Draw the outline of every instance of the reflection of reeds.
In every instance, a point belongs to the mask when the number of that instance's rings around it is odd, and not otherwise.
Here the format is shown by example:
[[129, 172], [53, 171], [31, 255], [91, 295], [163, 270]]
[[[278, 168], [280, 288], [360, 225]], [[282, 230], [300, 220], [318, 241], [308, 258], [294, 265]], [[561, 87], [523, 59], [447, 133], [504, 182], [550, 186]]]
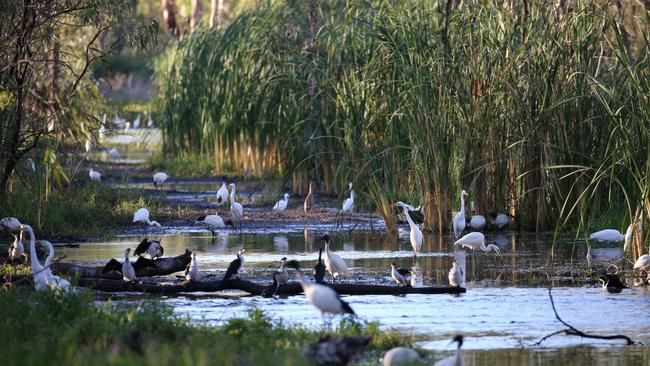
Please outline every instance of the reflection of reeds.
[[[620, 14], [610, 14], [592, 2], [574, 2], [574, 8], [560, 18], [543, 3], [502, 4], [469, 2], [446, 19], [437, 2], [366, 2], [341, 0], [321, 4], [315, 16], [306, 17], [306, 2], [270, 5], [239, 17], [226, 30], [198, 32], [176, 45], [158, 65], [160, 117], [165, 133], [166, 153], [213, 155], [218, 172], [227, 167], [242, 174], [249, 168], [253, 175], [280, 174], [292, 179], [296, 193], [305, 190], [307, 179], [317, 178], [326, 192], [342, 192], [348, 180], [354, 182], [361, 204], [382, 213], [390, 229], [395, 225], [390, 205], [399, 199], [424, 202], [425, 228], [445, 232], [460, 188], [468, 188], [479, 212], [508, 211], [522, 228], [544, 230], [560, 218], [562, 224], [577, 225], [601, 214], [627, 211], [627, 223], [638, 207], [646, 221], [650, 211], [649, 167], [650, 116], [647, 18], [626, 18], [623, 32]], [[635, 257], [644, 250], [639, 236], [634, 247]], [[313, 34], [314, 21], [320, 26], [317, 35]], [[623, 226], [622, 217], [611, 221]]]

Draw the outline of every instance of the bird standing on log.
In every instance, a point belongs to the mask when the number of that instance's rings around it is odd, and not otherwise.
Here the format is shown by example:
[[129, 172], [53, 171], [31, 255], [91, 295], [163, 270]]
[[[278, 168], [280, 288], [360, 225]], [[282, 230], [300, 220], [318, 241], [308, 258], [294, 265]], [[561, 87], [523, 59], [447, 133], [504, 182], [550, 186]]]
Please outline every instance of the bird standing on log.
[[243, 248], [237, 252], [237, 259], [233, 260], [230, 264], [224, 276], [224, 280], [230, 280], [235, 278], [240, 279], [239, 274], [239, 270], [243, 269], [245, 260], [244, 257], [244, 252], [247, 251]]
[[154, 260], [155, 259], [163, 256], [164, 252], [164, 249], [158, 240], [149, 240], [145, 238], [140, 243], [136, 248], [132, 256], [142, 256], [148, 259]]
[[276, 271], [277, 275], [277, 281], [281, 284], [287, 284], [288, 282], [288, 272], [286, 266], [287, 258], [283, 257], [281, 260], [280, 268]]
[[102, 274], [106, 274], [112, 271], [115, 271], [121, 273], [124, 281], [131, 282], [136, 281], [136, 272], [147, 267], [155, 268], [156, 266], [153, 260], [145, 258], [141, 256], [137, 259], [135, 263], [131, 264], [129, 257], [131, 249], [127, 248], [124, 253], [124, 261], [121, 263], [115, 259], [111, 259], [104, 267], [102, 270]]
[[186, 282], [190, 282], [195, 281], [198, 275], [198, 263], [196, 259], [196, 255], [193, 251], [191, 254], [191, 260], [187, 267], [186, 266], [185, 274], [185, 278]]
[[338, 255], [330, 250], [330, 239], [329, 235], [325, 235], [316, 242], [325, 241], [325, 256], [324, 260], [326, 268], [330, 273], [332, 277], [332, 282], [334, 282], [334, 279], [342, 275], [351, 275], [344, 260]]

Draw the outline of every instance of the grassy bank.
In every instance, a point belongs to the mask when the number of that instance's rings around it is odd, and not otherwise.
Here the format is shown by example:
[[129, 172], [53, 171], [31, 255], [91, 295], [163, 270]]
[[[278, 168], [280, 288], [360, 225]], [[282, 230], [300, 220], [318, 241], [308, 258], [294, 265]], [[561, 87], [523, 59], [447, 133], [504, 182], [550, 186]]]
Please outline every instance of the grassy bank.
[[[69, 365], [281, 365], [311, 365], [303, 352], [304, 347], [315, 342], [319, 336], [317, 332], [288, 326], [270, 319], [262, 311], [252, 311], [247, 318], [230, 320], [220, 327], [212, 327], [191, 323], [186, 319], [174, 315], [171, 308], [154, 301], [144, 301], [137, 305], [122, 305], [110, 302], [97, 304], [90, 295], [56, 296], [50, 293], [38, 293], [11, 290], [3, 292], [0, 298], [0, 310], [4, 315], [0, 319], [0, 325], [5, 331], [0, 333], [0, 360], [3, 365], [42, 365], [46, 364]], [[380, 350], [400, 344], [408, 344], [411, 340], [397, 333], [379, 331], [377, 324], [362, 324], [344, 319], [333, 335], [357, 335], [364, 334], [372, 337], [370, 350]]]

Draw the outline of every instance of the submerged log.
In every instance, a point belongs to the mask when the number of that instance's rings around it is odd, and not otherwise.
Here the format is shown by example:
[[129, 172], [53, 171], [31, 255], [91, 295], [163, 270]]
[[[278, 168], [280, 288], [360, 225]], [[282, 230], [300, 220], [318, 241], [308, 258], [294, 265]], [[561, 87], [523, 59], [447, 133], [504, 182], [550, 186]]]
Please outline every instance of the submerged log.
[[[240, 290], [255, 295], [260, 295], [267, 286], [244, 280], [207, 280], [184, 283], [177, 281], [144, 282], [132, 283], [117, 280], [82, 278], [79, 282], [79, 286], [92, 288], [99, 291], [110, 292], [141, 292], [159, 294], [170, 294], [196, 292], [212, 292], [226, 290]], [[342, 295], [393, 295], [416, 294], [454, 294], [465, 293], [467, 289], [460, 287], [402, 287], [382, 285], [360, 284], [326, 284]], [[276, 294], [280, 296], [296, 295], [303, 292], [301, 286], [297, 283], [291, 283], [284, 285], [280, 285]]]
[[[168, 275], [179, 271], [183, 271], [191, 261], [191, 251], [186, 250], [184, 254], [174, 257], [159, 258], [154, 261], [155, 267], [150, 267], [144, 268], [136, 272], [136, 277], [144, 277]], [[75, 277], [86, 278], [112, 279], [121, 281], [122, 275], [117, 272], [102, 273], [103, 266], [85, 266], [72, 263], [61, 262], [57, 263], [53, 263], [51, 267], [54, 273]]]

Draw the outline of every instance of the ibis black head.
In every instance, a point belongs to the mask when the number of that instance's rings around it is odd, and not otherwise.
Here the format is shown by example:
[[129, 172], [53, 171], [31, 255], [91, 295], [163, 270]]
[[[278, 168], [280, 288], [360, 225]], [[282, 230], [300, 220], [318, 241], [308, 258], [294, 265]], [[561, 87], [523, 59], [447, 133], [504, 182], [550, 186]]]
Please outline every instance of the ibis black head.
[[291, 260], [286, 263], [287, 268], [288, 267], [293, 268], [298, 271], [300, 270], [300, 268], [299, 263], [295, 260]]
[[396, 267], [397, 266], [395, 262], [392, 262], [391, 265], [392, 267]]
[[316, 242], [320, 242], [323, 241], [327, 243], [329, 243], [330, 239], [330, 236], [326, 234], [325, 235], [318, 239]]
[[453, 338], [453, 342], [457, 342], [459, 349], [462, 346], [463, 342], [463, 336], [461, 335], [457, 335]]
[[230, 226], [235, 229], [236, 229], [235, 225], [234, 224], [231, 220], [226, 220], [225, 223], [225, 225]]
[[280, 261], [282, 262], [287, 260], [286, 256], [285, 258], [284, 256], [283, 259], [282, 257]]
[[202, 222], [204, 221], [206, 216], [201, 216], [199, 217], [194, 221], [198, 222]]

